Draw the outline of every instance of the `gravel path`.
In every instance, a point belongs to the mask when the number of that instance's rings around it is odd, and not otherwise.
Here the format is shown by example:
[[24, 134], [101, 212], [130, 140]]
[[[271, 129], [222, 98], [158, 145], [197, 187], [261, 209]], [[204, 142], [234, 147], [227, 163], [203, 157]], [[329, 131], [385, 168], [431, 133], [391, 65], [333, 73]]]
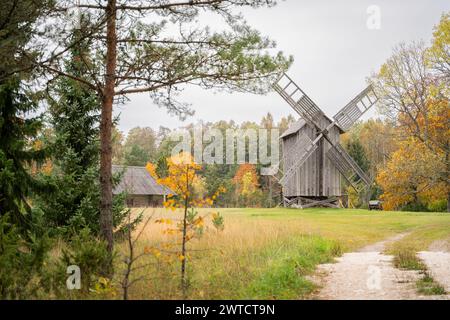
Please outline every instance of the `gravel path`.
[[[437, 299], [445, 299], [445, 296], [418, 296], [416, 288], [416, 281], [423, 276], [417, 271], [405, 270], [400, 270], [394, 267], [392, 261], [394, 256], [382, 254], [386, 244], [399, 240], [407, 234], [401, 234], [396, 236], [360, 249], [358, 252], [346, 253], [342, 256], [336, 259], [336, 263], [319, 265], [316, 274], [312, 279], [322, 288], [315, 298], [320, 299], [347, 300], [386, 300]], [[422, 258], [428, 261], [436, 281], [440, 281], [440, 278], [446, 278], [446, 284], [450, 285], [449, 281], [450, 261], [450, 254], [444, 256], [438, 255], [431, 256], [426, 254]]]
[[446, 292], [450, 293], [450, 252], [437, 252], [423, 251], [418, 253], [418, 256], [425, 264], [427, 266], [428, 272], [435, 281], [445, 288]]
[[430, 246], [428, 249], [428, 251], [439, 252], [450, 252], [450, 237], [449, 239], [439, 240], [434, 241]]
[[366, 246], [358, 250], [358, 252], [382, 252], [385, 248], [387, 244], [395, 242], [400, 240], [410, 233], [402, 233], [386, 239], [382, 241]]

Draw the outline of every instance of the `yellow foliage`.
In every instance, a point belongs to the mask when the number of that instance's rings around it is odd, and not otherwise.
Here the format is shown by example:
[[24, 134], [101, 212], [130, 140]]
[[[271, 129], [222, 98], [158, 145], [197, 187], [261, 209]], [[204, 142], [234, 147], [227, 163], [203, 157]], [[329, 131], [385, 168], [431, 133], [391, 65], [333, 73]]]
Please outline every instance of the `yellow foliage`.
[[428, 51], [429, 58], [431, 63], [438, 64], [445, 64], [448, 66], [450, 63], [449, 49], [450, 41], [450, 13], [446, 13], [442, 15], [442, 16], [439, 24], [435, 27], [433, 35], [433, 40], [431, 48]]
[[[400, 143], [398, 150], [393, 153], [391, 159], [383, 169], [379, 170], [376, 180], [383, 190], [383, 194], [381, 198], [384, 202], [382, 207], [386, 210], [394, 210], [410, 202], [417, 200], [427, 203], [433, 199], [441, 199], [446, 197], [447, 191], [447, 187], [444, 181], [439, 181], [439, 177], [434, 174], [437, 172], [445, 172], [445, 157], [441, 154], [437, 154], [431, 150], [424, 143], [411, 138]], [[433, 197], [429, 196], [433, 193]]]
[[158, 179], [158, 176], [156, 172], [156, 167], [153, 163], [149, 162], [147, 162], [146, 167], [146, 169], [154, 179]]
[[145, 247], [144, 249], [144, 253], [146, 254], [150, 254], [156, 257], [157, 258], [159, 258], [161, 255], [161, 251], [159, 249], [152, 247]]
[[[450, 12], [442, 16], [440, 23], [435, 29], [433, 41], [431, 48], [425, 48], [421, 45], [400, 46], [395, 53], [381, 68], [374, 83], [380, 99], [383, 114], [395, 122], [396, 149], [390, 153], [390, 159], [378, 170], [376, 180], [383, 190], [382, 200], [384, 210], [392, 210], [397, 209], [408, 203], [429, 204], [434, 201], [445, 200], [450, 191], [448, 183], [448, 158], [450, 135], [450, 111], [448, 77], [448, 70], [450, 66], [449, 46], [450, 42]], [[376, 146], [368, 149], [377, 150]]]
[[167, 159], [168, 167], [168, 176], [157, 180], [160, 183], [166, 186], [175, 192], [177, 196], [169, 195], [167, 196], [167, 200], [163, 203], [164, 207], [173, 210], [187, 206], [188, 207], [203, 207], [212, 206], [219, 194], [226, 191], [225, 188], [221, 187], [209, 198], [205, 196], [206, 191], [205, 180], [197, 175], [197, 173], [201, 168], [201, 166], [195, 163], [193, 157], [188, 153], [180, 153], [179, 155], [173, 156]]
[[183, 203], [190, 202], [193, 190], [194, 182], [197, 178], [196, 172], [201, 169], [201, 166], [195, 163], [192, 156], [188, 153], [180, 153], [179, 155], [173, 156], [167, 159], [168, 167], [168, 176], [164, 178], [158, 179], [158, 182], [166, 186], [175, 192], [178, 196], [178, 200], [172, 197], [171, 197], [164, 203], [165, 207], [171, 208], [176, 207], [177, 202], [181, 201]]
[[158, 219], [154, 222], [158, 223], [167, 224], [171, 224], [174, 222], [170, 219], [166, 219], [162, 218], [160, 219]]
[[117, 294], [116, 288], [115, 288], [112, 283], [109, 279], [103, 277], [99, 277], [92, 290], [92, 292], [96, 295], [104, 297], [115, 297]]

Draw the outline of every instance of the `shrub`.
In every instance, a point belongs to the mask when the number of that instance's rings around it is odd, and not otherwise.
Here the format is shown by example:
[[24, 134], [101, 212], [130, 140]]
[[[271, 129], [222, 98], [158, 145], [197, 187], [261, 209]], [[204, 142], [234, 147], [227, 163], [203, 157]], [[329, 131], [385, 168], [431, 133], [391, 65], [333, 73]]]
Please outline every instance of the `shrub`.
[[49, 247], [49, 242], [47, 237], [42, 235], [39, 239], [30, 234], [26, 239], [18, 232], [17, 227], [9, 222], [9, 216], [5, 215], [0, 218], [0, 299], [28, 299], [36, 297], [42, 285], [42, 276], [44, 263]]
[[82, 290], [87, 292], [100, 277], [105, 276], [104, 271], [109, 264], [111, 258], [106, 247], [106, 243], [97, 239], [96, 237], [92, 236], [88, 229], [83, 229], [79, 235], [74, 236], [68, 249], [63, 250], [63, 254], [61, 260], [66, 266], [73, 265], [77, 265], [80, 267], [82, 276]]
[[427, 205], [420, 202], [412, 202], [405, 205], [401, 208], [401, 211], [420, 212], [427, 212], [429, 211]]
[[439, 200], [431, 202], [428, 206], [428, 210], [432, 212], [446, 212], [447, 210], [447, 200], [443, 199], [444, 200]]
[[[52, 274], [47, 275], [51, 284], [48, 289], [58, 298], [85, 298], [93, 292], [103, 291], [109, 285], [109, 281], [106, 279], [106, 275], [111, 257], [108, 253], [105, 243], [93, 236], [89, 229], [83, 229], [79, 234], [72, 237], [72, 238], [62, 250], [62, 254], [57, 260]], [[67, 290], [66, 284], [67, 274], [67, 266], [75, 265], [79, 267], [81, 275], [81, 290]]]

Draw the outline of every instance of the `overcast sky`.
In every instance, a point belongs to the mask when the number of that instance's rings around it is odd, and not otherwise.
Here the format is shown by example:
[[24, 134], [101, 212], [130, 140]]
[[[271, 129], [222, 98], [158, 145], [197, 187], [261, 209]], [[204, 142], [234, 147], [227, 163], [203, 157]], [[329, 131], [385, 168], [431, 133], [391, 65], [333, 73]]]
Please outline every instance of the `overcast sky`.
[[[293, 55], [295, 60], [288, 73], [294, 80], [324, 111], [327, 115], [332, 116], [366, 86], [366, 78], [378, 69], [383, 62], [390, 56], [393, 46], [399, 43], [422, 40], [429, 44], [432, 34], [433, 26], [439, 22], [442, 13], [450, 10], [450, 0], [370, 0], [327, 0], [288, 0], [281, 1], [274, 8], [264, 9], [250, 9], [242, 11], [250, 25], [277, 42], [277, 48], [288, 55]], [[121, 113], [119, 129], [125, 133], [130, 129], [137, 126], [149, 126], [156, 129], [160, 126], [175, 128], [200, 120], [208, 121], [229, 120], [233, 119], [238, 122], [249, 121], [259, 121], [266, 112], [272, 113], [277, 121], [283, 116], [296, 113], [274, 91], [266, 95], [215, 93], [190, 86], [182, 95], [183, 100], [191, 104], [196, 113], [183, 122], [176, 117], [168, 115], [166, 110], [155, 106], [146, 94], [142, 94], [130, 96], [131, 100], [124, 105], [116, 107], [115, 114]], [[367, 8], [372, 5], [377, 5], [381, 12], [380, 29], [371, 30], [367, 26]], [[376, 116], [374, 110], [365, 117]], [[220, 26], [210, 25], [215, 29]]]

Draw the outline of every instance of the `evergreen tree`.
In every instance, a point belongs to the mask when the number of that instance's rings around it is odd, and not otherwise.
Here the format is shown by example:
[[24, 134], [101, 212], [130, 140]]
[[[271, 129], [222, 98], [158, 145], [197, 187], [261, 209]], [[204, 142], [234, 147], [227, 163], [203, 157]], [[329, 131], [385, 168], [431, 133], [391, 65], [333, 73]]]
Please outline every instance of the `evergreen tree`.
[[[31, 193], [44, 189], [43, 185], [34, 180], [28, 171], [28, 164], [42, 161], [45, 157], [45, 150], [34, 150], [29, 144], [38, 132], [42, 124], [40, 117], [31, 117], [32, 113], [36, 111], [38, 105], [30, 98], [31, 94], [25, 90], [22, 81], [25, 77], [29, 77], [32, 69], [26, 56], [33, 54], [24, 49], [28, 41], [35, 31], [34, 22], [40, 14], [48, 8], [50, 2], [46, 0], [28, 1], [30, 0], [16, 1], [5, 0], [0, 3], [0, 216], [10, 215], [10, 222], [17, 225], [21, 231], [28, 230], [32, 225], [31, 209], [28, 200]], [[27, 74], [23, 72], [18, 72], [12, 75], [14, 70], [27, 70]]]
[[31, 208], [27, 200], [33, 191], [43, 190], [44, 186], [34, 179], [30, 174], [27, 165], [35, 162], [39, 162], [45, 159], [45, 152], [43, 149], [35, 150], [30, 147], [29, 140], [36, 136], [42, 124], [41, 119], [37, 117], [33, 118], [27, 117], [27, 114], [35, 110], [37, 106], [21, 89], [19, 78], [11, 78], [0, 83], [0, 217], [8, 213], [11, 217], [11, 222], [19, 226], [21, 230], [29, 229], [32, 225]]
[[140, 145], [134, 144], [133, 143], [124, 153], [124, 159], [123, 163], [128, 166], [144, 166], [147, 162], [151, 161], [151, 158], [147, 155], [145, 151]]
[[364, 172], [368, 172], [370, 166], [369, 161], [366, 154], [363, 146], [357, 138], [356, 138], [349, 140], [347, 147], [348, 152], [353, 159], [355, 160], [358, 165]]
[[[53, 172], [49, 175], [43, 175], [43, 179], [55, 186], [55, 192], [51, 194], [40, 197], [39, 201], [40, 207], [43, 211], [48, 225], [67, 235], [87, 227], [97, 235], [99, 228], [99, 153], [99, 139], [100, 103], [96, 92], [82, 83], [69, 78], [63, 77], [58, 80], [53, 91], [58, 98], [50, 103], [51, 124], [54, 130], [53, 153]], [[81, 78], [91, 69], [95, 68], [94, 64], [89, 57], [89, 47], [86, 42], [82, 42], [71, 50], [71, 59], [66, 62], [67, 71]], [[120, 223], [125, 213], [123, 206], [123, 195], [115, 199], [114, 208], [115, 225]]]

